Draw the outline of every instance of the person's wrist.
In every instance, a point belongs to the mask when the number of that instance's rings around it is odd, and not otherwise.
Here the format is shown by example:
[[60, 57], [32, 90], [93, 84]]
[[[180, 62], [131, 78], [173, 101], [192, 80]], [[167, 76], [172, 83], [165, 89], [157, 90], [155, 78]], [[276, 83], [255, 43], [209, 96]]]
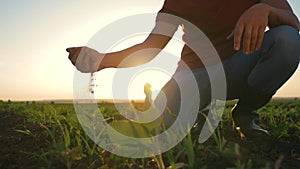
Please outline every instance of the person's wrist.
[[107, 55], [101, 54], [99, 52], [99, 56], [97, 57], [101, 58], [102, 56], [102, 60], [99, 62], [98, 71], [99, 71], [106, 68], [114, 68], [113, 63], [111, 63], [111, 59], [108, 59]]
[[268, 24], [276, 23], [277, 21], [277, 19], [274, 14], [276, 13], [275, 10], [277, 10], [273, 7], [265, 3], [259, 3], [258, 5], [262, 6], [261, 7], [260, 11], [261, 10], [263, 10], [268, 18]]
[[256, 5], [259, 5], [262, 9], [263, 7], [263, 9], [267, 14], [268, 16], [273, 15], [274, 11], [273, 12], [274, 8], [273, 7], [265, 3], [260, 3]]
[[273, 11], [276, 9], [271, 6], [267, 4], [265, 4], [265, 8], [267, 12], [269, 18], [272, 18], [273, 17], [275, 12]]

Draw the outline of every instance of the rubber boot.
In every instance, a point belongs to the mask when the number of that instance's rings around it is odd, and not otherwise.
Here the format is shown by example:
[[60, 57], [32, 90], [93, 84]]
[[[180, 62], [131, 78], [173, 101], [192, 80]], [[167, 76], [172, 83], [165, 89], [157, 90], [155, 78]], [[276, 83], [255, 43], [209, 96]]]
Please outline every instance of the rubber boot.
[[232, 110], [233, 127], [239, 132], [241, 137], [243, 138], [245, 137], [251, 139], [261, 139], [261, 140], [269, 138], [269, 134], [268, 131], [262, 128], [258, 125], [256, 124], [259, 118], [259, 115], [254, 111], [260, 108], [269, 102], [272, 97], [273, 96], [269, 94], [265, 94], [261, 92], [258, 92], [254, 90], [247, 89], [240, 98], [238, 102]]
[[268, 135], [268, 131], [262, 128], [258, 125], [256, 123], [258, 122], [259, 118], [259, 116], [255, 111], [251, 112], [241, 112], [234, 108], [232, 111], [233, 124], [234, 128], [235, 129], [239, 132], [241, 137], [254, 138], [255, 138], [261, 135]]

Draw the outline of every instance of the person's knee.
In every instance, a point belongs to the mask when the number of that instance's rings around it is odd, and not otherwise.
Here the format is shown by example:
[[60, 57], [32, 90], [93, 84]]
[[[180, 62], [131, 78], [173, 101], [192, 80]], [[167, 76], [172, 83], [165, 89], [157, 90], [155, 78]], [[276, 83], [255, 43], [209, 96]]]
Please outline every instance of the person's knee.
[[300, 39], [299, 32], [294, 28], [290, 26], [286, 25], [281, 25], [283, 26], [279, 26], [270, 30], [271, 33], [276, 44], [277, 43], [278, 43], [286, 45], [293, 47], [295, 47], [299, 48], [300, 43]]
[[300, 55], [300, 36], [297, 30], [290, 26], [284, 25], [278, 27], [271, 31], [273, 37], [275, 48], [277, 48], [278, 55], [275, 55], [279, 58], [277, 58], [280, 62], [281, 67], [294, 68], [298, 66]]

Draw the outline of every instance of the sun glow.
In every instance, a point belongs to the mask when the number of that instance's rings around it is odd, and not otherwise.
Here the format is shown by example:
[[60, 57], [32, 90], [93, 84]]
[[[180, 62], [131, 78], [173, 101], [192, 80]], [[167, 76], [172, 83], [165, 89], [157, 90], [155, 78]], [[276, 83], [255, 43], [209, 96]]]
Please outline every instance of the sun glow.
[[130, 99], [144, 99], [145, 97], [144, 89], [144, 85], [148, 83], [151, 85], [152, 93], [152, 98], [155, 98], [160, 90], [171, 77], [171, 74], [162, 70], [153, 68], [154, 69], [149, 68], [151, 69], [146, 69], [136, 73], [136, 74], [132, 79], [128, 87], [128, 95]]
[[[96, 73], [96, 79], [95, 98], [99, 99], [108, 98], [112, 98], [116, 100], [120, 99], [131, 100], [141, 100], [145, 99], [144, 86], [147, 82], [151, 85], [152, 91], [152, 98], [154, 99], [157, 95], [160, 90], [168, 81], [171, 77], [174, 72], [175, 72], [180, 55], [181, 50], [183, 46], [183, 42], [179, 40], [174, 38], [170, 42], [155, 58], [146, 64], [131, 68], [113, 69], [106, 69]], [[136, 34], [125, 38], [119, 41], [112, 47], [111, 47], [110, 51], [118, 51], [126, 48], [138, 43], [140, 43], [146, 38], [148, 34], [146, 33], [144, 34]], [[179, 31], [178, 34], [183, 33]], [[141, 55], [143, 52], [141, 50]]]

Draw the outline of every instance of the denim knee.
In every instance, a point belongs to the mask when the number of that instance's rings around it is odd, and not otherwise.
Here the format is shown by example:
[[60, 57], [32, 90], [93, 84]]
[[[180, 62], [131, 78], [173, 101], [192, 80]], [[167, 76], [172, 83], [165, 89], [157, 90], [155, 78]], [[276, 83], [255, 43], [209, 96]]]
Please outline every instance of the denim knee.
[[281, 45], [283, 49], [284, 50], [290, 54], [298, 58], [300, 57], [300, 36], [298, 30], [290, 26], [286, 25], [281, 25], [283, 26], [279, 26], [270, 30], [271, 35], [274, 42], [275, 43], [279, 44], [279, 48]]
[[272, 29], [268, 31], [265, 35], [264, 41], [260, 52], [260, 56], [258, 61], [256, 65], [248, 77], [247, 83], [250, 86], [266, 93], [273, 94], [288, 80], [298, 67], [300, 54], [300, 37], [298, 31], [292, 27], [283, 25]]
[[294, 28], [290, 26], [286, 25], [282, 25], [277, 27], [270, 30], [270, 36], [271, 36], [273, 40], [274, 46], [277, 50], [279, 52], [278, 55], [274, 55], [278, 57], [279, 57], [281, 67], [292, 68], [294, 68], [298, 66], [300, 59], [300, 36], [298, 31]]

